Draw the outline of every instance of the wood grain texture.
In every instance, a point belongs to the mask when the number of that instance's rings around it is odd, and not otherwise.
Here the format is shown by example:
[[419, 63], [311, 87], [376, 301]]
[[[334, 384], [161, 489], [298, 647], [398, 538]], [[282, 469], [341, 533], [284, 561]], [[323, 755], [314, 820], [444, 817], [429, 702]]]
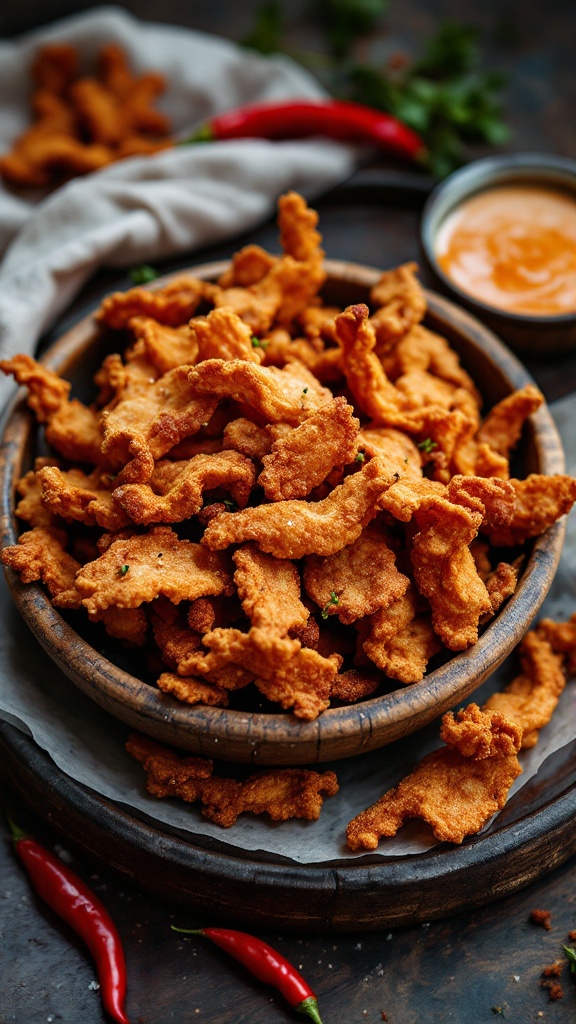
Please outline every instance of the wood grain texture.
[[[554, 577], [563, 544], [564, 523], [560, 521], [534, 542], [515, 594], [473, 647], [430, 672], [423, 681], [355, 705], [328, 710], [312, 722], [302, 722], [287, 714], [264, 714], [181, 704], [104, 656], [53, 607], [41, 586], [23, 585], [11, 570], [6, 574], [17, 607], [44, 649], [75, 685], [116, 718], [149, 735], [199, 755], [246, 763], [283, 765], [322, 762], [361, 754], [389, 743], [418, 729], [471, 694], [518, 644], [541, 605]], [[466, 312], [433, 292], [428, 292], [427, 326], [450, 339], [483, 394], [487, 407], [532, 380], [520, 362], [486, 328]], [[2, 499], [2, 547], [16, 542], [17, 530], [13, 510], [14, 485], [29, 461], [35, 435], [32, 417], [23, 403], [19, 403], [9, 417], [0, 449], [0, 484]], [[83, 319], [52, 346], [42, 361], [72, 381], [80, 392], [100, 362], [108, 339], [90, 316]], [[543, 405], [533, 417], [522, 448], [523, 472], [558, 473], [565, 467], [561, 443], [548, 409]], [[343, 305], [367, 300], [369, 288], [380, 275], [376, 269], [338, 261], [327, 261], [326, 301]], [[197, 277], [215, 279], [227, 264], [218, 263], [192, 268]], [[156, 287], [170, 278], [159, 278]]]

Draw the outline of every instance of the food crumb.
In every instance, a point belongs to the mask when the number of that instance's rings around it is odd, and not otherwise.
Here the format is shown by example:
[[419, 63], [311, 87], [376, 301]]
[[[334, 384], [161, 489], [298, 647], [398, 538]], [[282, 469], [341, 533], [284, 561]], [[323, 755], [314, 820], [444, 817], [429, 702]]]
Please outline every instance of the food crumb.
[[381, 1012], [381, 1017], [382, 1021], [388, 1021], [388, 1017], [386, 1012], [384, 1011]]
[[576, 930], [573, 930], [568, 933], [568, 936], [571, 941], [576, 941]]
[[552, 964], [545, 967], [542, 972], [544, 977], [559, 977], [563, 969], [564, 965], [562, 962], [557, 961]]
[[530, 912], [530, 920], [534, 923], [541, 926], [546, 930], [551, 930], [551, 912], [539, 909], [535, 909]]
[[513, 978], [515, 982], [519, 982], [520, 980], [520, 976], [518, 975], [513, 975]]
[[88, 987], [89, 991], [97, 991], [100, 989], [100, 985], [96, 980], [92, 980], [89, 984]]
[[548, 990], [550, 1001], [555, 1001], [561, 999], [563, 996], [563, 990], [561, 986], [558, 982], [547, 980], [543, 980], [541, 983], [542, 987]]

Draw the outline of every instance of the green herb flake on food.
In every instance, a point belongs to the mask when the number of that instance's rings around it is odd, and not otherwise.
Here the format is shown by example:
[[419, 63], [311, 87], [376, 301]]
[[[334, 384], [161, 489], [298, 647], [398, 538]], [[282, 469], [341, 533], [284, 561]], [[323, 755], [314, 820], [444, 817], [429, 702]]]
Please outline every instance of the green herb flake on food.
[[359, 450], [356, 455], [354, 461], [357, 463], [362, 463], [365, 461], [366, 455], [365, 457], [365, 453], [363, 450]]
[[427, 438], [419, 443], [417, 447], [425, 453], [430, 454], [438, 447], [437, 443], [430, 439], [431, 438]]
[[130, 567], [128, 564], [123, 564], [120, 568], [119, 572], [121, 576], [125, 576], [128, 572]]
[[157, 278], [159, 273], [150, 265], [142, 265], [132, 268], [129, 275], [132, 281], [136, 285], [140, 285], [145, 284]]
[[339, 603], [339, 598], [335, 591], [331, 591], [330, 598], [322, 610], [321, 615], [322, 619], [327, 619], [329, 616], [329, 610], [331, 606], [337, 606]]
[[269, 343], [260, 339], [252, 335], [251, 342], [253, 348], [262, 348], [264, 351], [267, 347]]

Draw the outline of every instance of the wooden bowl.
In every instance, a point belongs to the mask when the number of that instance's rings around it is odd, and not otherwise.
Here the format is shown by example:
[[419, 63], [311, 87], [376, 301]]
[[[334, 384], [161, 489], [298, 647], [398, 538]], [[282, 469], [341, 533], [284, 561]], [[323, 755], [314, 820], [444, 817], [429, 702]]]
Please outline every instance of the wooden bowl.
[[[121, 721], [153, 737], [199, 755], [256, 764], [301, 765], [353, 756], [383, 746], [416, 730], [468, 697], [514, 648], [530, 626], [552, 582], [562, 548], [565, 526], [561, 520], [533, 542], [528, 551], [518, 588], [475, 645], [429, 673], [423, 681], [354, 705], [330, 709], [313, 721], [300, 721], [290, 714], [266, 714], [183, 704], [148, 684], [98, 651], [53, 607], [42, 586], [22, 584], [12, 571], [6, 573], [15, 602], [37, 639], [63, 672], [87, 695]], [[448, 338], [477, 384], [488, 407], [532, 380], [525, 369], [494, 335], [469, 314], [434, 293], [428, 292], [427, 326]], [[14, 484], [31, 463], [38, 435], [32, 415], [21, 398], [10, 411], [2, 441], [0, 464], [2, 500], [2, 547], [16, 543], [18, 533], [14, 513]], [[68, 332], [42, 357], [45, 364], [73, 381], [74, 393], [89, 398], [88, 384], [107, 344], [106, 334], [89, 315]], [[563, 448], [548, 409], [543, 405], [527, 424], [518, 453], [518, 476], [534, 472], [552, 474], [564, 471]], [[367, 301], [369, 289], [379, 277], [379, 270], [353, 264], [327, 260], [326, 302], [342, 305]], [[228, 266], [220, 263], [191, 268], [196, 276], [212, 281]], [[161, 286], [169, 277], [155, 283]]]

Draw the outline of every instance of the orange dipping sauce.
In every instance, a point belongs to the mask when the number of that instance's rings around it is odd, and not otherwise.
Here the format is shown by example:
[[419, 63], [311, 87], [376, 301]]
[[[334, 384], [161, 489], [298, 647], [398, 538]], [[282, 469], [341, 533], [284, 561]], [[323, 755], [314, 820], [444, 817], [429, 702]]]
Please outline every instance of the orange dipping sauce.
[[446, 218], [439, 229], [435, 244], [436, 257], [443, 272], [463, 291], [486, 304], [512, 313], [547, 316], [576, 313], [576, 196], [549, 188], [529, 185], [507, 185], [488, 189], [465, 200]]

